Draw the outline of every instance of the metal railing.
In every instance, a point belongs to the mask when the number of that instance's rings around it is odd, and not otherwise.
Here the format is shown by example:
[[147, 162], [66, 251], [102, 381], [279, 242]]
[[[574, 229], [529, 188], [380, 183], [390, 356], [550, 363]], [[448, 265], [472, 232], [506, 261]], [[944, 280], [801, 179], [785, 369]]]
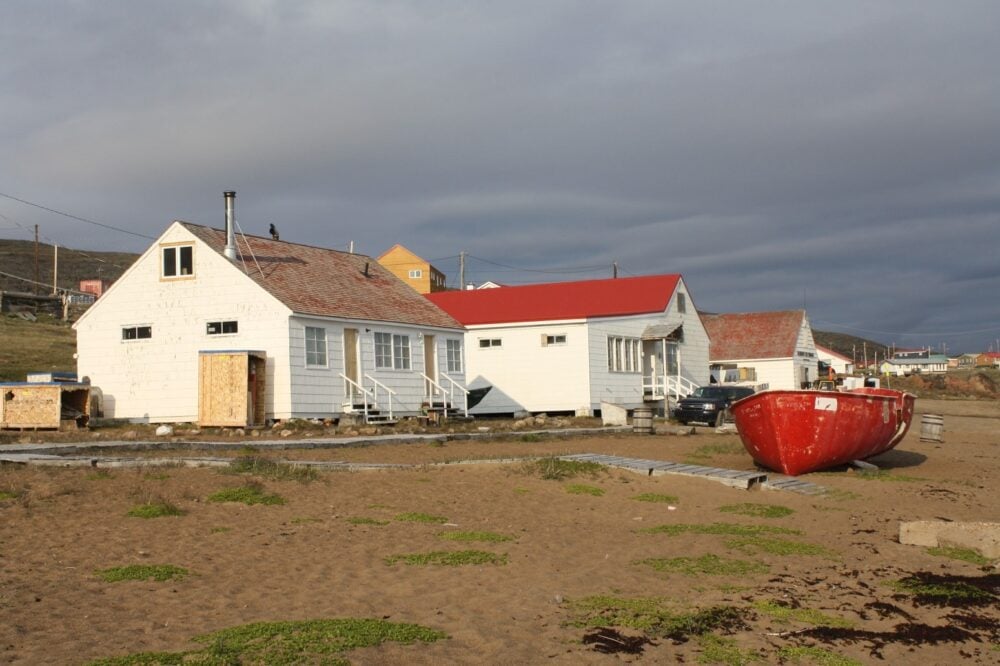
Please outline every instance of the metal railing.
[[396, 394], [397, 393], [366, 373], [364, 377], [374, 384], [372, 391], [375, 404], [379, 405], [378, 396], [378, 392], [380, 388], [386, 393], [388, 408], [388, 416], [390, 420], [393, 419], [393, 399]]
[[456, 388], [462, 398], [462, 411], [464, 417], [468, 417], [468, 399], [469, 391], [463, 387], [449, 376], [444, 375], [444, 379], [450, 383], [450, 388], [446, 389], [436, 381], [425, 374], [421, 374], [425, 382], [425, 393], [429, 405], [433, 407], [435, 395], [440, 395], [440, 401], [444, 409], [454, 408], [456, 404], [455, 399]]

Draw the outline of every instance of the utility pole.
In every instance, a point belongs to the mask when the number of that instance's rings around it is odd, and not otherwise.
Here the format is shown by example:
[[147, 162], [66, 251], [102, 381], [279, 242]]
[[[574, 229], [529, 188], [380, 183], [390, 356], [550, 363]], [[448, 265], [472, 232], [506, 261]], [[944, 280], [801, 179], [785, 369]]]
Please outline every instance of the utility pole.
[[53, 284], [52, 295], [56, 295], [58, 291], [57, 283], [58, 277], [58, 245], [54, 244], [54, 255]]
[[459, 280], [460, 284], [459, 289], [464, 291], [466, 287], [465, 278], [465, 251], [461, 251], [459, 257]]
[[613, 271], [613, 278], [616, 279], [618, 278], [618, 262], [614, 260], [612, 265]]
[[39, 276], [39, 225], [35, 224], [34, 227], [34, 278], [33, 293], [38, 294]]

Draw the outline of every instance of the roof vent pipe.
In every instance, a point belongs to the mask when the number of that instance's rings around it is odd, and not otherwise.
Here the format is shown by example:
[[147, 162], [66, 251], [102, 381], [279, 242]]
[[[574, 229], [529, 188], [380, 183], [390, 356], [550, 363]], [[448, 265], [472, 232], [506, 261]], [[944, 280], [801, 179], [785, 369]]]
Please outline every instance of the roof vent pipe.
[[226, 242], [224, 250], [224, 256], [231, 261], [235, 261], [236, 257], [234, 208], [236, 191], [224, 191], [225, 207], [225, 220]]

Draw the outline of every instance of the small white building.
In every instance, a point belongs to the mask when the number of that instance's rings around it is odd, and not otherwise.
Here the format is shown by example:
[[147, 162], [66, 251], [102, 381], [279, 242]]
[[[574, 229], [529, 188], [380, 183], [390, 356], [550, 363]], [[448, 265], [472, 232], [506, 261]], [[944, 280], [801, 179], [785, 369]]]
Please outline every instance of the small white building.
[[928, 353], [922, 356], [896, 357], [883, 362], [878, 370], [884, 375], [907, 376], [912, 374], [945, 373], [948, 369], [948, 357], [943, 354], [932, 354]]
[[702, 315], [711, 343], [710, 360], [713, 380], [720, 383], [738, 381], [754, 384], [772, 389], [799, 389], [816, 380], [818, 371], [817, 351], [808, 319], [804, 310], [788, 311]]
[[708, 382], [708, 336], [680, 275], [675, 274], [440, 292], [426, 296], [467, 328], [466, 341], [467, 375], [470, 389], [489, 389], [473, 413], [562, 412], [593, 415], [604, 401], [632, 407], [648, 406], [661, 411], [667, 407], [666, 401], [688, 394], [693, 388]]
[[849, 375], [853, 373], [854, 369], [854, 364], [853, 360], [833, 350], [827, 348], [820, 345], [816, 345], [817, 359], [831, 368], [839, 375]]
[[[245, 236], [178, 221], [169, 227], [76, 323], [79, 374], [103, 392], [104, 416], [146, 422], [195, 422], [211, 402], [232, 391], [247, 421], [334, 417], [350, 412], [399, 416], [418, 414], [447, 393], [464, 401], [464, 332], [458, 322], [422, 297], [370, 257], [253, 236]], [[241, 370], [220, 369], [228, 356], [239, 362], [248, 357]], [[237, 386], [230, 386], [225, 372], [236, 372]]]

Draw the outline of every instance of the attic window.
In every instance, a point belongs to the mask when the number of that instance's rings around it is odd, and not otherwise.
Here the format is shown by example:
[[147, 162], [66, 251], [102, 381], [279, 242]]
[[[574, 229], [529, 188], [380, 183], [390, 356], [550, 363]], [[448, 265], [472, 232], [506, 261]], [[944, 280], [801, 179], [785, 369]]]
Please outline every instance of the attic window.
[[130, 326], [122, 328], [122, 340], [127, 340], [148, 339], [152, 337], [151, 332], [151, 326]]
[[422, 277], [422, 269], [411, 269], [408, 274], [410, 279], [418, 279]]
[[206, 335], [213, 335], [234, 334], [238, 333], [238, 321], [217, 321], [215, 322], [208, 322], [206, 326]]
[[193, 275], [193, 245], [182, 245], [180, 246], [168, 246], [162, 248], [162, 277], [167, 278], [184, 277]]
[[498, 338], [483, 338], [479, 340], [479, 347], [481, 348], [502, 347], [502, 339]]
[[553, 335], [549, 334], [542, 334], [542, 346], [565, 345], [567, 340], [566, 335], [564, 334], [557, 334]]
[[686, 313], [686, 296], [683, 292], [678, 292], [677, 297], [677, 311], [680, 313]]

